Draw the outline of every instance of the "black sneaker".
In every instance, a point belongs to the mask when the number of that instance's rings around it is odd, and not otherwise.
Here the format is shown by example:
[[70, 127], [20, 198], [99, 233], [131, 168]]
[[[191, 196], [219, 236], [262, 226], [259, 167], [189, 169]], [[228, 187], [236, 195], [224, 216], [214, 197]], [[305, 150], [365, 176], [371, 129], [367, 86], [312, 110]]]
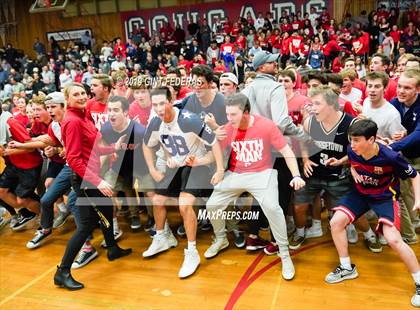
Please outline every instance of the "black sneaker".
[[237, 230], [233, 230], [234, 239], [234, 243], [237, 248], [242, 248], [246, 245], [245, 236], [243, 232]]
[[29, 215], [25, 217], [26, 216], [19, 215], [18, 220], [14, 226], [12, 228], [13, 231], [18, 231], [22, 229], [27, 225], [33, 222], [36, 218], [36, 214], [34, 213], [33, 213]]
[[180, 236], [185, 236], [186, 234], [185, 228], [183, 224], [180, 224], [180, 225], [177, 230], [177, 234]]
[[154, 225], [155, 225], [154, 218], [150, 217], [149, 216], [147, 222], [144, 226], [144, 231], [148, 232], [153, 229]]
[[138, 216], [135, 216], [131, 218], [131, 223], [130, 225], [131, 229], [135, 230], [141, 228], [141, 224], [140, 219]]
[[73, 263], [71, 267], [73, 269], [81, 268], [87, 264], [98, 256], [98, 253], [95, 248], [91, 248], [93, 249], [90, 251], [86, 251], [82, 249], [79, 253], [78, 257], [76, 259]]
[[52, 233], [52, 232], [51, 228], [48, 232], [44, 232], [44, 230], [42, 229], [35, 231], [35, 237], [26, 244], [27, 248], [32, 249], [39, 247], [41, 244], [45, 242]]
[[199, 221], [198, 224], [198, 228], [202, 231], [208, 231], [212, 229], [212, 226], [209, 220], [204, 219], [204, 220]]

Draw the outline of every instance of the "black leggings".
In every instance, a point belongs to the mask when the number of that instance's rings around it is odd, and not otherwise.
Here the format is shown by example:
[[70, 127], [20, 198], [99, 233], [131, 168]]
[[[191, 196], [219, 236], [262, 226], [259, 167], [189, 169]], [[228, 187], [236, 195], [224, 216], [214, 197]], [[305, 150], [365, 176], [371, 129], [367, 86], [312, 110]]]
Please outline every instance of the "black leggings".
[[[93, 231], [95, 229], [100, 218], [97, 212], [92, 205], [77, 205], [80, 213], [80, 224], [77, 228], [76, 231], [68, 242], [60, 267], [64, 269], [70, 269], [71, 266], [76, 256], [82, 247], [87, 238]], [[112, 201], [109, 197], [109, 202], [106, 202], [107, 198], [96, 188], [92, 187], [88, 189], [80, 189], [81, 179], [78, 177], [73, 177], [72, 182], [73, 187], [77, 194], [77, 198], [91, 198], [93, 201], [95, 198], [102, 201], [102, 205], [96, 204], [96, 208], [103, 214], [109, 223], [108, 229], [100, 220], [101, 227], [107, 246], [110, 247], [116, 245], [113, 233], [113, 206]]]

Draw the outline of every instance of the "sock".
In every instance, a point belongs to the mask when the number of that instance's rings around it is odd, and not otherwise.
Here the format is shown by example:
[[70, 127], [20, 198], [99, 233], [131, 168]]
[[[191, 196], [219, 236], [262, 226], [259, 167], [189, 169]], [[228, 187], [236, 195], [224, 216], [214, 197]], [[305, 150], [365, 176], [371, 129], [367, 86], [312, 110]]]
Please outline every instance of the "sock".
[[114, 217], [113, 220], [113, 226], [114, 232], [119, 231], [119, 229], [118, 222], [116, 217]]
[[196, 249], [196, 241], [188, 241], [188, 250], [192, 250]]
[[340, 258], [340, 263], [341, 267], [346, 268], [344, 269], [350, 270], [352, 269], [351, 264], [351, 262], [350, 257], [340, 257], [339, 260]]
[[416, 284], [420, 284], [420, 270], [415, 273], [412, 273], [412, 278], [413, 276], [414, 281]]
[[165, 230], [156, 230], [156, 235], [163, 235]]
[[168, 222], [169, 221], [165, 221], [164, 227], [164, 231], [167, 232], [169, 232], [170, 228]]
[[44, 234], [48, 234], [51, 230], [52, 229], [42, 229], [42, 231]]
[[58, 209], [63, 213], [67, 213], [68, 210], [67, 209], [66, 205], [62, 202], [58, 204], [57, 205]]
[[369, 230], [367, 232], [363, 232], [365, 239], [371, 239], [376, 238], [376, 236], [372, 229], [370, 227]]
[[296, 228], [296, 234], [301, 237], [304, 237], [305, 235], [305, 227], [301, 227], [303, 228]]
[[312, 219], [312, 227], [315, 229], [321, 229], [321, 220]]
[[91, 245], [90, 241], [86, 241], [83, 246], [82, 249], [83, 251], [88, 252], [92, 251], [93, 249], [92, 245]]

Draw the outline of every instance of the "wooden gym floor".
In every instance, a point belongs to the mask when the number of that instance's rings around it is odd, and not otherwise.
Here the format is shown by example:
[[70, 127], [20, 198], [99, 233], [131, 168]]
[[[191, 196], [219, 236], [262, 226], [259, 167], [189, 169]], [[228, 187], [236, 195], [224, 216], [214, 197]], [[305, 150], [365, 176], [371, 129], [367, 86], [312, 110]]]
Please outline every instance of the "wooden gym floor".
[[[101, 230], [96, 230], [93, 244], [99, 252], [99, 257], [83, 268], [71, 271], [75, 278], [85, 284], [85, 289], [72, 292], [54, 287], [53, 276], [63, 254], [67, 242], [74, 228], [73, 220], [69, 220], [63, 227], [54, 231], [54, 235], [40, 248], [33, 250], [26, 249], [26, 243], [32, 238], [35, 227], [19, 232], [12, 232], [7, 226], [0, 231], [0, 309], [183, 309], [394, 309], [411, 309], [410, 301], [414, 288], [411, 276], [395, 253], [386, 246], [381, 254], [370, 253], [360, 240], [357, 245], [350, 246], [351, 256], [358, 269], [360, 278], [328, 286], [324, 281], [325, 275], [336, 267], [338, 260], [329, 232], [324, 226], [324, 237], [308, 240], [300, 250], [292, 254], [297, 274], [294, 280], [286, 281], [281, 278], [280, 263], [277, 256], [266, 256], [262, 252], [250, 253], [235, 248], [232, 241], [229, 248], [213, 259], [207, 260], [202, 256], [211, 242], [211, 233], [200, 233], [198, 237], [198, 248], [201, 255], [201, 264], [195, 275], [182, 281], [177, 276], [183, 257], [183, 249], [186, 245], [186, 239], [178, 238], [179, 246], [152, 259], [143, 259], [141, 253], [149, 246], [151, 239], [142, 229], [132, 233], [127, 222], [120, 218], [120, 225], [124, 232], [119, 244], [123, 247], [133, 247], [133, 255], [111, 262], [106, 259], [106, 251], [98, 246], [102, 240]], [[170, 212], [170, 223], [174, 232], [181, 219], [175, 212]], [[420, 258], [420, 247], [417, 243], [413, 248]]]

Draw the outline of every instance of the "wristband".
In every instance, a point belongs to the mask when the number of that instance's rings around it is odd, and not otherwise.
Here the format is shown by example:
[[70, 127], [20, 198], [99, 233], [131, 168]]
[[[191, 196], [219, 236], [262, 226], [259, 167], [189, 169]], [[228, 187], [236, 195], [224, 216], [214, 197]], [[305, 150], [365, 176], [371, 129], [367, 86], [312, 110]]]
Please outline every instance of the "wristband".
[[299, 175], [295, 175], [297, 176], [293, 176], [292, 180], [294, 180], [296, 178], [301, 178], [301, 179], [303, 178]]

